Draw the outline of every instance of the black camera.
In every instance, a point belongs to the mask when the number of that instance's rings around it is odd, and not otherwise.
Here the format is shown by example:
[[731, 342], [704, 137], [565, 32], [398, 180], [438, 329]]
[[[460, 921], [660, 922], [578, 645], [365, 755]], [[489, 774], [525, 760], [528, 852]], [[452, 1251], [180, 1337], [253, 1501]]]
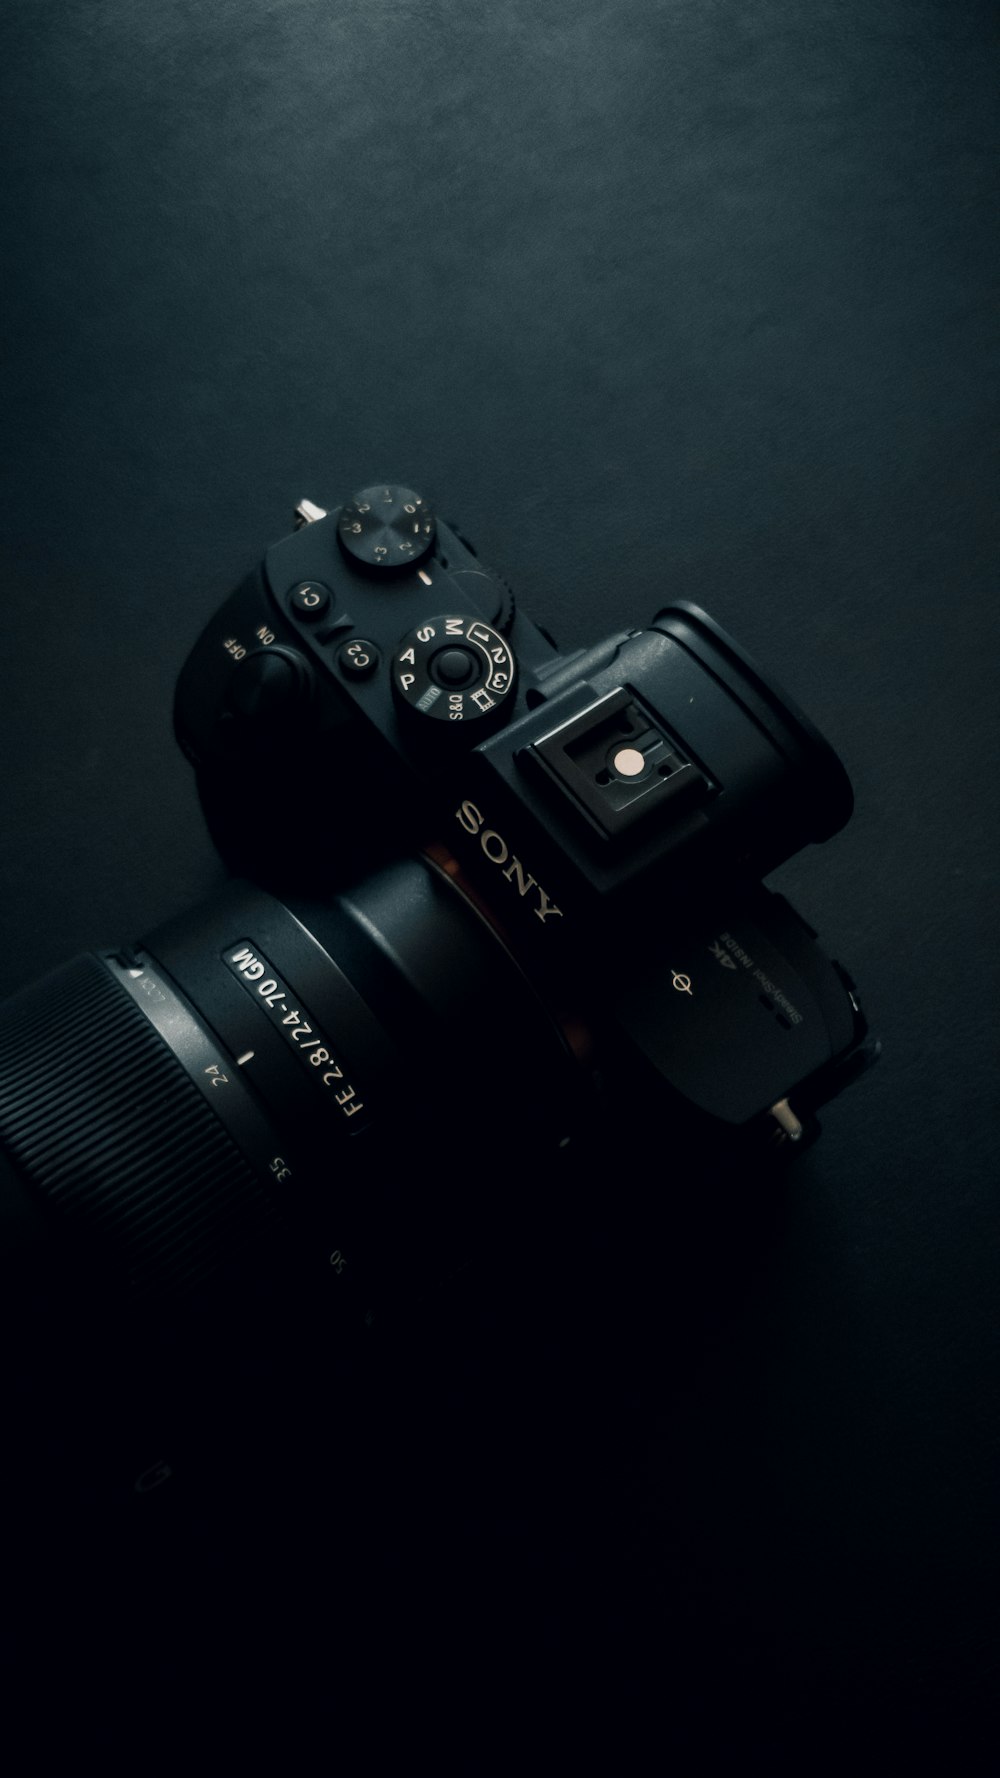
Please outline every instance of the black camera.
[[[513, 1190], [531, 1175], [536, 1202], [597, 1114], [608, 1124], [650, 1115], [654, 1128], [750, 1154], [790, 1152], [816, 1135], [816, 1110], [867, 1065], [874, 1052], [851, 980], [786, 901], [760, 880], [804, 845], [833, 835], [851, 814], [852, 790], [836, 754], [782, 692], [701, 609], [679, 603], [588, 648], [563, 654], [462, 536], [410, 488], [375, 484], [328, 514], [304, 501], [297, 524], [212, 618], [181, 673], [174, 714], [179, 741], [196, 768], [209, 827], [235, 878], [225, 892], [122, 951], [78, 957], [0, 1008], [0, 1124], [7, 1194], [26, 1242], [55, 1242], [71, 1267], [152, 1311], [224, 1274], [246, 1250], [287, 1253], [292, 1272], [370, 1323], [379, 1299], [424, 1286], [509, 1217]], [[37, 1061], [55, 1042], [74, 1062], [55, 1079]]]

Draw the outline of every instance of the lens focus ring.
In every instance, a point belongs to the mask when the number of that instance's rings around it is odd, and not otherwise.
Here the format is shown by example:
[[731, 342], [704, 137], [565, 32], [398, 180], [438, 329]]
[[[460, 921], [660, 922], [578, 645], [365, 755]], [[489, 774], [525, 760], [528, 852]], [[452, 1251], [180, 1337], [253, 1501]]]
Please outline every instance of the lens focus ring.
[[0, 1011], [0, 1140], [20, 1170], [68, 1222], [92, 1231], [112, 1251], [136, 1296], [183, 1292], [205, 1278], [249, 1228], [274, 1214], [257, 1175], [163, 1038], [98, 956], [81, 955], [4, 1003]]

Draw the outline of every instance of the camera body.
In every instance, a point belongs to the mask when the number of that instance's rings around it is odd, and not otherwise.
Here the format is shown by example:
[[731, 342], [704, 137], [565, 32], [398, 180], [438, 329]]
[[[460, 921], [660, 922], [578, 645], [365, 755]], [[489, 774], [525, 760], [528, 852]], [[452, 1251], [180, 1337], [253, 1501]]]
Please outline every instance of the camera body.
[[[378, 483], [328, 513], [303, 502], [296, 531], [276, 544], [208, 624], [181, 673], [174, 713], [179, 742], [196, 767], [208, 824], [229, 867], [276, 894], [328, 895], [365, 872], [416, 849], [457, 882], [580, 1044], [605, 1084], [613, 1118], [648, 1093], [698, 1131], [779, 1149], [815, 1135], [815, 1110], [866, 1066], [873, 1052], [853, 984], [785, 899], [764, 889], [760, 879], [809, 842], [825, 840], [848, 820], [853, 798], [842, 764], [810, 722], [708, 615], [689, 603], [667, 606], [646, 626], [564, 654], [460, 533], [410, 488]], [[473, 999], [463, 1040], [475, 1044], [496, 1007]], [[532, 1090], [513, 1068], [511, 1091]]]
[[[560, 1278], [613, 1315], [642, 1298], [641, 1264], [660, 1312], [668, 1262], [681, 1319], [692, 1309], [682, 1209], [729, 1228], [742, 1259], [753, 1181], [816, 1136], [816, 1111], [876, 1057], [852, 982], [797, 913], [760, 879], [808, 842], [825, 840], [849, 817], [852, 794], [840, 761], [810, 723], [702, 610], [682, 603], [578, 651], [562, 653], [463, 537], [409, 489], [379, 484], [327, 515], [303, 502], [300, 528], [273, 546], [207, 625], [179, 676], [174, 722], [231, 881], [219, 892], [129, 945], [72, 958], [0, 1005], [0, 1252], [10, 1343], [31, 1354], [31, 1386], [61, 1440], [86, 1452], [87, 1488], [118, 1513], [158, 1497], [171, 1473], [222, 1477], [263, 1423], [298, 1439], [341, 1358], [420, 1301], [469, 1288], [463, 1314], [480, 1303], [480, 1263], [509, 1304], [527, 1267], [546, 1295]], [[58, 1483], [49, 1430], [30, 1416], [22, 1440]], [[736, 1217], [718, 1216], [719, 1190], [736, 1182]], [[54, 1073], [39, 1060], [55, 1053], [72, 1062]], [[285, 1435], [269, 1441], [279, 1470]]]

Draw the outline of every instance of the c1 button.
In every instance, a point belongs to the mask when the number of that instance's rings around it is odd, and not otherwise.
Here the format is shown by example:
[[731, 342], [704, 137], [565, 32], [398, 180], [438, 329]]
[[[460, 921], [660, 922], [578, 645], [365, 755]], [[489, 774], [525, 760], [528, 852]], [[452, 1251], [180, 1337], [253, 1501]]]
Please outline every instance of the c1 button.
[[330, 606], [330, 591], [323, 583], [316, 581], [306, 581], [295, 586], [288, 595], [289, 608], [296, 617], [307, 622], [314, 621], [322, 617]]
[[344, 675], [350, 679], [359, 680], [367, 678], [376, 671], [381, 659], [377, 646], [371, 640], [355, 637], [341, 645], [337, 655], [338, 666]]

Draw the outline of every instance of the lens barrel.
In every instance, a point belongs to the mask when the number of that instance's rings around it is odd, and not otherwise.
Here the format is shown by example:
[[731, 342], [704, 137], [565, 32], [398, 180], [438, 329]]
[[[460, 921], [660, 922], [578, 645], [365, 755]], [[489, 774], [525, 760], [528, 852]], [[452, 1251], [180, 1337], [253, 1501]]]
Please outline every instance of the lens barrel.
[[579, 1072], [557, 1027], [519, 966], [475, 907], [426, 859], [400, 861], [326, 903], [290, 907], [245, 884], [232, 884], [219, 896], [157, 930], [130, 952], [75, 957], [0, 1006], [0, 1149], [6, 1158], [8, 1240], [38, 1249], [44, 1225], [82, 1273], [142, 1304], [183, 1296], [231, 1264], [233, 1255], [289, 1244], [307, 1272], [328, 1279], [342, 1300], [363, 1311], [378, 1287], [422, 1289], [508, 1207], [511, 1182], [525, 1176], [525, 1153], [546, 1163], [579, 1117]]
[[89, 1250], [96, 1243], [104, 1264], [135, 1292], [183, 1291], [198, 1280], [237, 1233], [268, 1212], [262, 1188], [229, 1131], [204, 1100], [180, 1057], [131, 995], [109, 961], [93, 954], [76, 957], [0, 1007], [0, 1137], [11, 1159], [69, 1234], [77, 1231]]

